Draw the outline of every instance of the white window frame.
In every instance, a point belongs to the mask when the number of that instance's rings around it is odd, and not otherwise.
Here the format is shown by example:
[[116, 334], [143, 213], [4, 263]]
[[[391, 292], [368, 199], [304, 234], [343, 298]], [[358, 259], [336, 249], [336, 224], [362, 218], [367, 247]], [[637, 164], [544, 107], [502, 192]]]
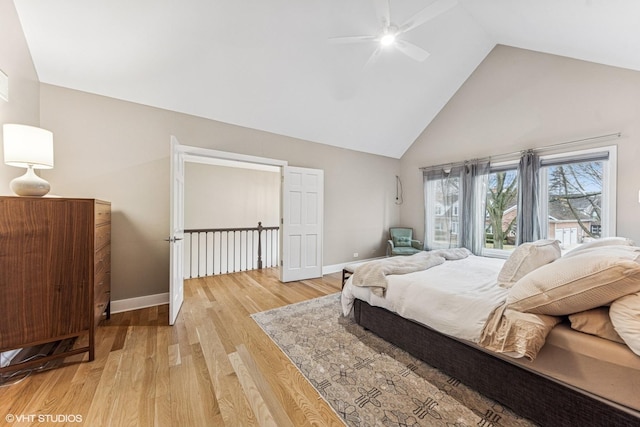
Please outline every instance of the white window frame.
[[[544, 155], [540, 155], [540, 161], [558, 160], [565, 158], [568, 160], [580, 156], [586, 156], [597, 153], [608, 152], [608, 160], [603, 162], [602, 191], [602, 204], [601, 211], [602, 215], [601, 224], [602, 225], [601, 238], [606, 237], [612, 237], [617, 235], [616, 231], [617, 227], [616, 220], [617, 180], [617, 146], [613, 145], [609, 146], [587, 149]], [[547, 174], [540, 174], [540, 192], [539, 196], [540, 204], [541, 218], [548, 218], [548, 189]], [[545, 227], [542, 232], [543, 238], [550, 238], [548, 235], [548, 227]]]

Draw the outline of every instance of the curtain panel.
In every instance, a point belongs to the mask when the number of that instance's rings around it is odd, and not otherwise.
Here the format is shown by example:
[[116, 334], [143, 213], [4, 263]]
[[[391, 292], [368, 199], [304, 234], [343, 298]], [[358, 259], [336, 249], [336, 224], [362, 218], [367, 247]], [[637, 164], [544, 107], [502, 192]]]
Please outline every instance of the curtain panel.
[[476, 255], [480, 255], [483, 249], [485, 237], [484, 232], [486, 195], [490, 165], [488, 161], [473, 160], [466, 163], [463, 169], [462, 187], [463, 199], [461, 222], [461, 246], [466, 248]]
[[532, 151], [527, 151], [522, 154], [518, 168], [518, 199], [517, 222], [516, 244], [519, 245], [526, 242], [532, 242], [541, 238], [540, 218], [539, 187], [539, 182], [540, 159], [538, 155]]

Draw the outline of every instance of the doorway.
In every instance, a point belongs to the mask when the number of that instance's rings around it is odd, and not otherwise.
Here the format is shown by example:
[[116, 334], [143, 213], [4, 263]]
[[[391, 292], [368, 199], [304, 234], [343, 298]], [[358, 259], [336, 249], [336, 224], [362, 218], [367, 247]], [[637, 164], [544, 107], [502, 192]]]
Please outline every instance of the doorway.
[[217, 159], [207, 159], [197, 162], [185, 162], [185, 254], [184, 275], [186, 279], [279, 266], [279, 237], [281, 182], [281, 167], [240, 162], [221, 161]]
[[280, 280], [284, 282], [322, 276], [323, 221], [324, 177], [322, 170], [294, 167], [290, 167], [286, 161], [182, 145], [172, 135], [170, 163], [171, 172], [170, 195], [170, 236], [168, 240], [171, 244], [170, 257], [170, 315], [169, 324], [174, 325], [184, 298], [184, 206], [185, 162], [205, 163], [215, 161], [249, 163], [276, 167], [281, 170], [280, 227]]

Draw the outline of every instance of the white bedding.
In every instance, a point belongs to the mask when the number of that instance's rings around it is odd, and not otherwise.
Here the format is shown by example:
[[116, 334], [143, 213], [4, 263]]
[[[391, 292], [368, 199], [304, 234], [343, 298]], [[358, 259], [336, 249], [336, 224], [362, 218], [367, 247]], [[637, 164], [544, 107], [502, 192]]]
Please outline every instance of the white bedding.
[[368, 288], [356, 287], [351, 284], [353, 276], [347, 281], [342, 292], [342, 306], [344, 315], [348, 315], [352, 308], [354, 299], [358, 298], [374, 306], [382, 307], [409, 319], [419, 322], [445, 334], [474, 342], [478, 342], [484, 326], [492, 310], [506, 300], [509, 290], [496, 285], [498, 274], [505, 260], [471, 255], [461, 260], [447, 260], [442, 264], [426, 270], [402, 275], [387, 276], [388, 285], [385, 297], [375, 296]]

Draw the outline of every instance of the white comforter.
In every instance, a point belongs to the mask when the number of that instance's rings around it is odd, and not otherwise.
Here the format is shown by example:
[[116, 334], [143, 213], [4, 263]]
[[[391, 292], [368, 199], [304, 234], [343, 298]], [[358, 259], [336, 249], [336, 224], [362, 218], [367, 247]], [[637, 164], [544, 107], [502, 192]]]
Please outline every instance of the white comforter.
[[353, 275], [347, 282], [342, 292], [342, 306], [344, 315], [348, 315], [352, 308], [354, 299], [357, 298], [367, 302], [371, 305], [385, 308], [409, 319], [417, 321], [445, 334], [474, 342], [478, 342], [484, 326], [492, 310], [506, 300], [508, 289], [496, 286], [497, 276], [505, 260], [471, 255], [461, 260], [446, 261], [442, 264], [422, 271], [401, 275], [387, 276], [388, 286], [384, 297], [374, 295], [368, 288], [356, 287], [351, 284]]

